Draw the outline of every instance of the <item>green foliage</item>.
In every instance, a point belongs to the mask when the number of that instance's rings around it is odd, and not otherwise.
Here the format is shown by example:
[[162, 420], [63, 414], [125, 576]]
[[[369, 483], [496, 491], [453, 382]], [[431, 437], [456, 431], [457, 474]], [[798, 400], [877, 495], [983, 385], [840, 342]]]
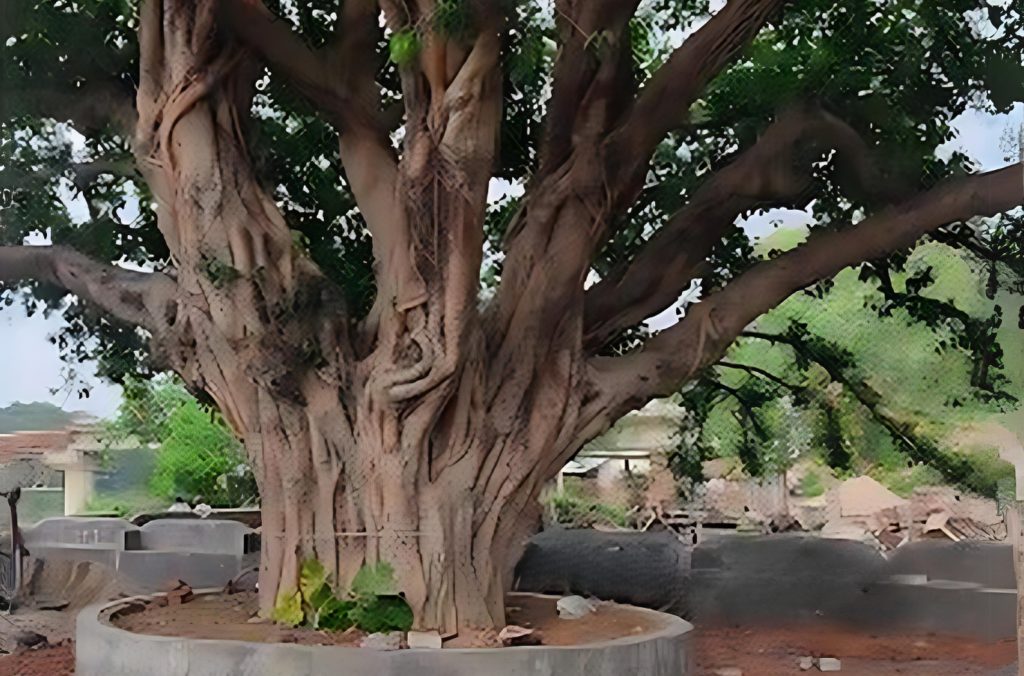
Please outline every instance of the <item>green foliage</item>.
[[[795, 451], [830, 455], [834, 464], [902, 471], [911, 457], [935, 459], [954, 474], [965, 466], [945, 461], [941, 440], [956, 424], [999, 411], [1019, 387], [1023, 349], [1000, 351], [998, 344], [1024, 329], [1024, 308], [1007, 298], [1023, 289], [1022, 218], [1017, 215], [945, 228], [935, 238], [972, 256], [958, 256], [951, 269], [919, 256], [891, 255], [791, 300], [758, 324], [761, 330], [779, 332], [805, 346], [799, 351], [753, 339], [739, 342], [728, 359], [762, 368], [792, 384], [778, 389], [726, 368], [716, 368], [683, 395], [701, 432], [672, 459], [677, 472], [697, 477], [702, 460], [719, 455], [738, 456], [756, 474], [787, 464]], [[1006, 111], [1024, 96], [1021, 62], [1024, 18], [1015, 3], [919, 0], [835, 2], [810, 0], [792, 4], [703, 92], [688, 121], [658, 147], [640, 198], [592, 265], [598, 275], [629, 259], [706, 180], [754, 141], [780, 108], [796, 100], [814, 100], [849, 122], [883, 161], [885, 182], [907, 193], [976, 168], [961, 152], [940, 156], [935, 149], [953, 136], [953, 119], [969, 110]], [[0, 32], [4, 78], [0, 185], [30, 196], [3, 210], [0, 244], [21, 243], [27, 236], [47, 233], [53, 242], [107, 260], [165, 269], [170, 258], [151, 207], [152, 195], [131, 171], [103, 176], [86, 190], [76, 187], [72, 164], [85, 160], [132, 163], [129, 139], [106, 123], [79, 125], [84, 141], [69, 131], [63, 107], [41, 109], [34, 94], [84, 91], [99, 85], [132, 97], [138, 80], [137, 1], [87, 0], [71, 3], [9, 2]], [[295, 235], [295, 241], [342, 290], [357, 319], [368, 311], [375, 295], [372, 243], [337, 157], [337, 134], [283, 78], [270, 73], [254, 100], [249, 146], [257, 172]], [[497, 177], [514, 186], [526, 185], [534, 173], [557, 41], [555, 22], [534, 3], [515, 3], [502, 49], [504, 109]], [[1, 290], [6, 306], [20, 300], [28, 313], [61, 311], [66, 323], [53, 342], [68, 363], [98, 359], [101, 375], [119, 382], [151, 374], [146, 336], [67, 301], [67, 294], [31, 284], [25, 291]], [[638, 83], [645, 82], [669, 54], [671, 39], [706, 18], [707, 2], [651, 0], [629, 24], [629, 39]], [[814, 230], [829, 229], [875, 207], [871, 196], [848, 187], [836, 157], [823, 157], [815, 173]], [[125, 416], [140, 441], [165, 444], [171, 426], [225, 454], [235, 453], [221, 430], [204, 428], [195, 404], [188, 410], [147, 404]], [[761, 259], [771, 257], [736, 227], [713, 251], [703, 283], [704, 293], [723, 286]], [[268, 0], [267, 4], [314, 48], [331, 40], [336, 3], [323, 0], [295, 3]], [[423, 45], [415, 27], [406, 27], [380, 45], [391, 58], [377, 74], [388, 104], [398, 99], [398, 68], [415, 60]], [[510, 195], [489, 205], [485, 228], [490, 250], [496, 253], [522, 198]], [[436, 30], [455, 36], [473, 28], [466, 0], [440, 0], [431, 19]], [[893, 409], [931, 443], [912, 446], [878, 419]], [[238, 275], [228, 264], [212, 259], [203, 262], [205, 273], [223, 287]], [[636, 326], [607, 348], [612, 355], [631, 350], [648, 332]], [[491, 256], [483, 273], [489, 289], [501, 279], [501, 256]], [[848, 383], [827, 391], [840, 377], [887, 401], [866, 405]], [[68, 194], [88, 206], [88, 217], [72, 217]], [[979, 294], [974, 263], [985, 260], [985, 295]], [[587, 42], [596, 53], [610, 46], [600, 32]], [[187, 448], [168, 459], [184, 467]]]
[[[978, 452], [964, 456], [942, 442], [964, 424], [990, 418], [1024, 395], [1024, 371], [1015, 368], [1005, 373], [991, 347], [998, 344], [994, 332], [1019, 347], [1022, 338], [989, 321], [998, 306], [985, 292], [986, 274], [966, 255], [942, 244], [928, 244], [900, 263], [901, 271], [886, 275], [874, 290], [862, 282], [870, 277], [851, 269], [840, 274], [822, 298], [798, 294], [758, 321], [757, 331], [780, 339], [742, 338], [722, 361], [760, 370], [758, 372], [718, 366], [684, 394], [684, 403], [695, 417], [686, 424], [692, 432], [671, 460], [678, 475], [694, 477], [701, 461], [714, 457], [739, 457], [750, 474], [764, 474], [777, 459], [785, 463], [801, 456], [819, 458], [835, 469], [851, 473], [876, 472], [899, 487], [938, 476], [967, 488], [991, 495], [1008, 470], [1005, 463], [988, 464]], [[759, 252], [792, 248], [806, 235], [791, 230], [778, 232], [760, 245]], [[993, 368], [980, 378], [982, 362]]]
[[356, 605], [354, 601], [344, 601], [335, 597], [329, 577], [323, 565], [314, 559], [304, 561], [300, 574], [300, 589], [306, 623], [312, 628], [336, 631], [343, 631], [354, 625], [355, 621], [352, 615]]
[[352, 582], [352, 593], [359, 596], [372, 596], [393, 595], [397, 594], [394, 579], [394, 571], [391, 565], [385, 561], [375, 564], [369, 564], [362, 567], [357, 573]]
[[182, 497], [202, 496], [211, 506], [235, 506], [256, 496], [257, 490], [240, 443], [217, 412], [194, 398], [173, 378], [161, 377], [149, 380], [127, 379], [117, 416], [106, 425], [105, 436], [109, 444], [133, 440], [141, 445], [158, 445], [156, 466], [150, 479], [150, 489], [153, 494], [167, 500]]
[[825, 488], [818, 473], [814, 471], [808, 471], [801, 480], [800, 487], [801, 495], [808, 498], [813, 498], [824, 494]]
[[276, 622], [290, 626], [298, 626], [302, 623], [304, 618], [301, 595], [298, 591], [289, 589], [281, 589], [278, 594], [276, 601], [271, 613], [271, 619]]
[[400, 66], [404, 66], [410, 64], [418, 55], [422, 47], [420, 39], [415, 30], [408, 28], [395, 32], [390, 38], [389, 43], [389, 52], [391, 61]]
[[433, 26], [435, 31], [442, 35], [461, 40], [468, 38], [473, 27], [472, 16], [465, 0], [437, 0], [433, 15]]
[[174, 379], [163, 377], [147, 380], [131, 377], [124, 382], [117, 414], [113, 420], [106, 423], [105, 435], [109, 443], [122, 442], [132, 438], [142, 445], [160, 443], [170, 436], [169, 418], [172, 414], [192, 399], [186, 390]]
[[226, 498], [222, 478], [238, 472], [240, 467], [244, 467], [245, 459], [239, 442], [217, 413], [193, 400], [173, 410], [167, 421], [167, 435], [160, 446], [157, 462], [151, 481], [153, 493], [172, 499], [177, 496], [202, 496], [214, 506]]
[[412, 627], [413, 615], [408, 603], [397, 594], [393, 569], [387, 562], [364, 566], [354, 578], [351, 590], [341, 597], [335, 595], [332, 581], [321, 562], [311, 559], [303, 562], [300, 573], [300, 589], [296, 592], [287, 591], [280, 595], [272, 616], [273, 620], [292, 626], [303, 624], [314, 629], [333, 631], [344, 631], [352, 626], [369, 633], [396, 631], [407, 631]]
[[630, 526], [629, 512], [623, 507], [606, 504], [594, 498], [587, 496], [570, 477], [565, 483], [565, 489], [561, 492], [554, 492], [548, 496], [545, 505], [551, 514], [555, 523], [576, 528], [590, 528], [596, 525], [611, 525], [624, 528]]

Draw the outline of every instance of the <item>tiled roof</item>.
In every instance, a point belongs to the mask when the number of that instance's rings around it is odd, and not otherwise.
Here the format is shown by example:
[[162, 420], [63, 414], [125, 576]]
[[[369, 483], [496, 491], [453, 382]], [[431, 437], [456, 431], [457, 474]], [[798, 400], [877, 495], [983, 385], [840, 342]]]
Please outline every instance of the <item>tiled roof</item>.
[[67, 448], [70, 438], [70, 433], [64, 429], [59, 431], [20, 432], [9, 434], [0, 434], [0, 462], [37, 457], [51, 451], [62, 451]]

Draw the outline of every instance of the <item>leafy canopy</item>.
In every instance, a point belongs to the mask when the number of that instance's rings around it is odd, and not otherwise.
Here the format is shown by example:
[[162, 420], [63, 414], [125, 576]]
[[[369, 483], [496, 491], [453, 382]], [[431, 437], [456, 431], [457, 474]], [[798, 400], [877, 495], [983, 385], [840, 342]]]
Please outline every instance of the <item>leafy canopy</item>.
[[[855, 127], [883, 162], [888, 180], [911, 191], [978, 168], [966, 155], [936, 150], [954, 136], [953, 121], [965, 111], [1006, 112], [1024, 98], [1024, 16], [1018, 3], [975, 0], [859, 0], [848, 2], [809, 0], [789, 5], [734, 64], [713, 81], [693, 110], [689, 124], [672, 133], [659, 147], [639, 199], [593, 266], [599, 277], [627, 259], [715, 172], [753, 142], [780, 108], [796, 100], [817, 102]], [[156, 227], [151, 197], [132, 167], [128, 132], [138, 67], [137, 3], [132, 0], [15, 0], [0, 31], [3, 111], [0, 117], [0, 185], [17, 191], [13, 206], [0, 210], [0, 245], [43, 237], [109, 261], [160, 269], [168, 265], [168, 251]], [[266, 72], [258, 85], [252, 112], [251, 148], [261, 177], [281, 207], [297, 243], [343, 288], [359, 314], [369, 309], [374, 293], [371, 242], [339, 162], [336, 134], [286, 82]], [[500, 194], [489, 207], [484, 287], [492, 287], [501, 276], [501, 236], [535, 167], [557, 42], [550, 3], [515, 2], [503, 49], [505, 112], [501, 133]], [[908, 256], [900, 254], [862, 266], [858, 281], [877, 298], [870, 309], [882, 315], [895, 313], [938, 331], [941, 350], [987, 366], [975, 385], [996, 397], [1001, 359], [993, 338], [1004, 317], [999, 307], [980, 315], [931, 292], [937, 279], [925, 270], [908, 270]], [[54, 341], [67, 360], [98, 359], [102, 374], [123, 383], [131, 374], [152, 374], [141, 333], [96, 315], [58, 292], [31, 285], [24, 293], [7, 288], [3, 303], [11, 306], [19, 296], [29, 312], [62, 310], [66, 325]], [[934, 236], [986, 264], [988, 293], [1021, 289], [1021, 219], [1020, 215], [944, 229]], [[635, 72], [641, 82], [654, 72], [678, 42], [710, 13], [709, 3], [692, 0], [648, 0], [630, 26]], [[843, 188], [843, 166], [828, 159], [817, 164], [812, 228], [831, 228], [857, 218], [872, 200]], [[759, 250], [738, 226], [715, 247], [701, 285], [704, 294], [714, 290], [773, 252]], [[271, 0], [267, 4], [313, 46], [323, 45], [331, 33], [337, 3], [327, 0], [294, 3]], [[387, 105], [399, 98], [398, 64], [415, 57], [422, 41], [414, 28], [385, 36], [377, 77]], [[473, 20], [466, 0], [443, 0], [432, 20], [450, 35], [466, 30]], [[689, 397], [700, 416], [723, 382], [702, 383]], [[178, 419], [153, 424], [185, 424], [200, 413], [190, 404], [178, 410]], [[615, 349], [628, 349], [645, 328], [626, 330]], [[798, 342], [813, 339], [813, 330], [803, 326], [789, 335]], [[601, 50], [602, 35], [588, 36], [588, 49]], [[764, 396], [750, 390], [742, 394], [756, 403]], [[843, 427], [836, 416], [823, 429]]]

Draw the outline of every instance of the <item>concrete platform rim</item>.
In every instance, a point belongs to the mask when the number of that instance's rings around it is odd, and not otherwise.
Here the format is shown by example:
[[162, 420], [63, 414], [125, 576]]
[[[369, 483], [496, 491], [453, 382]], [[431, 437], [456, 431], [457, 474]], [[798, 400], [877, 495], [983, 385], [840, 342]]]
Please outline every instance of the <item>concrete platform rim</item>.
[[[307, 648], [332, 652], [340, 656], [354, 652], [365, 653], [367, 649], [344, 646], [317, 646], [286, 643], [268, 643], [244, 641], [229, 639], [206, 639], [140, 634], [117, 627], [101, 618], [102, 613], [133, 603], [166, 596], [164, 591], [152, 594], [143, 594], [87, 606], [80, 611], [76, 619], [76, 630], [80, 634], [85, 628], [87, 635], [100, 634], [127, 640], [140, 641], [174, 642], [181, 641], [209, 644], [218, 644], [260, 646], [283, 646]], [[690, 622], [670, 614], [627, 604], [617, 604], [654, 618], [665, 624], [661, 629], [614, 639], [567, 646], [522, 646], [510, 648], [447, 648], [440, 651], [433, 649], [403, 649], [392, 653], [423, 653], [442, 652], [446, 655], [470, 654], [475, 655], [512, 651], [519, 652], [532, 652], [567, 651], [636, 645], [664, 639], [677, 638], [691, 633], [695, 628]], [[557, 600], [560, 596], [525, 592], [509, 592], [509, 598], [540, 598]], [[195, 596], [205, 596], [225, 593], [221, 587], [194, 590]]]

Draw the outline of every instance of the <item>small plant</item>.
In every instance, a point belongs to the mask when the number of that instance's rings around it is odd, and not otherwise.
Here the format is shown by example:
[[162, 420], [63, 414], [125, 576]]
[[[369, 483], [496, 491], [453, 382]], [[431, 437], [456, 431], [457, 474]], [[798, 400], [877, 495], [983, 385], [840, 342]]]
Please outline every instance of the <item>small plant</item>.
[[407, 28], [396, 32], [390, 37], [389, 44], [389, 54], [390, 60], [400, 67], [411, 63], [419, 53], [421, 46], [419, 37], [414, 29]]
[[612, 525], [620, 528], [629, 526], [630, 520], [628, 511], [624, 508], [618, 506], [606, 504], [584, 495], [578, 487], [567, 485], [565, 491], [552, 494], [547, 501], [547, 506], [555, 523], [575, 528], [591, 528], [597, 525]]
[[202, 265], [201, 269], [204, 274], [217, 289], [222, 289], [230, 284], [240, 278], [241, 274], [238, 270], [229, 264], [215, 257], [203, 256]]
[[804, 497], [813, 498], [822, 495], [825, 491], [824, 485], [817, 473], [813, 471], [809, 471], [802, 479], [800, 485], [801, 493]]
[[393, 568], [387, 562], [364, 566], [355, 576], [349, 592], [340, 597], [335, 595], [331, 579], [323, 565], [314, 559], [304, 561], [300, 574], [299, 590], [284, 591], [279, 595], [271, 617], [274, 621], [293, 626], [304, 625], [312, 629], [332, 631], [343, 631], [354, 627], [368, 633], [407, 631], [412, 627], [413, 617], [411, 608], [396, 591]]

